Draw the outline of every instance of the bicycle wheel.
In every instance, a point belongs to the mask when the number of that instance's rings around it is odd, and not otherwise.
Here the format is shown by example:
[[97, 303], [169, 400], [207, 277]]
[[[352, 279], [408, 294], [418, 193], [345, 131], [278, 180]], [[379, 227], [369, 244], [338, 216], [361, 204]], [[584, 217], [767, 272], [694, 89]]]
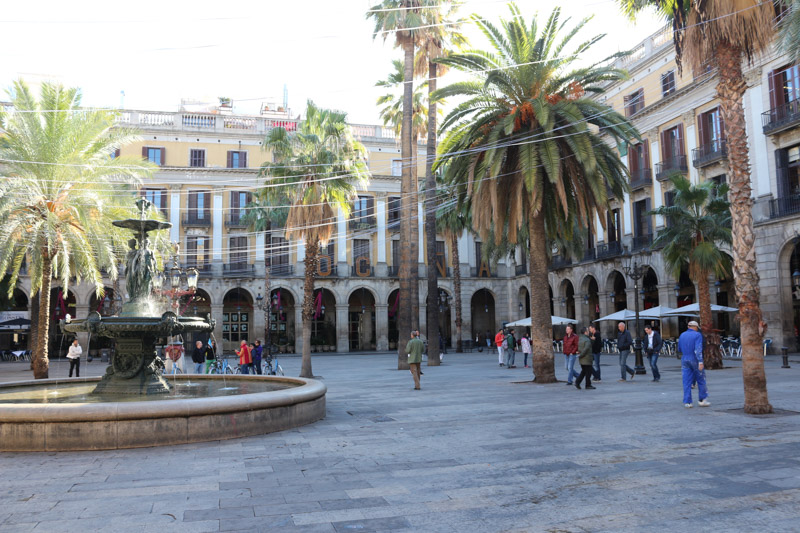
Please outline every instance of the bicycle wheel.
[[226, 368], [226, 374], [234, 374], [234, 372], [233, 370], [230, 366]]
[[278, 363], [276, 366], [276, 371], [275, 375], [277, 375], [284, 376], [284, 372], [282, 368]]

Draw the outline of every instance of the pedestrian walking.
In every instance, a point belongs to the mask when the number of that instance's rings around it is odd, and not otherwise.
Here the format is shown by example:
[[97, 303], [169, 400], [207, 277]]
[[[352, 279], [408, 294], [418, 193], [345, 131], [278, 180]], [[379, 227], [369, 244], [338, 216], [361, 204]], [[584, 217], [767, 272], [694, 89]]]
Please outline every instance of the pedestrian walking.
[[493, 340], [492, 339], [494, 338], [490, 331], [491, 330], [486, 330], [485, 336], [485, 340], [487, 347], [487, 348], [491, 348], [493, 344]]
[[256, 374], [261, 375], [262, 373], [261, 365], [262, 363], [263, 347], [260, 340], [256, 340], [252, 349], [253, 367]]
[[591, 348], [593, 360], [593, 377], [597, 382], [601, 382], [600, 358], [602, 353], [603, 345], [603, 340], [600, 331], [593, 325], [589, 327], [589, 337], [592, 344]]
[[75, 370], [75, 377], [80, 377], [80, 360], [82, 353], [82, 348], [79, 343], [78, 339], [76, 338], [69, 347], [67, 357], [70, 363], [69, 372], [69, 377], [72, 377], [73, 369]]
[[239, 362], [242, 374], [249, 374], [249, 370], [252, 363], [252, 355], [246, 340], [242, 340], [240, 346], [240, 350], [235, 352], [238, 357], [239, 355]]
[[191, 357], [194, 365], [195, 374], [200, 374], [204, 373], [205, 359], [205, 350], [203, 342], [201, 340], [197, 340]]
[[682, 369], [682, 378], [684, 394], [684, 407], [693, 408], [692, 391], [692, 384], [696, 381], [698, 389], [698, 406], [711, 406], [707, 399], [708, 395], [703, 362], [703, 337], [699, 330], [699, 324], [695, 321], [689, 321], [688, 329], [681, 334], [678, 341], [678, 348], [682, 355], [681, 363]]
[[205, 373], [208, 374], [210, 368], [214, 363], [216, 356], [216, 343], [210, 340], [206, 345], [204, 350], [205, 368]]
[[506, 347], [507, 369], [516, 368], [515, 362], [516, 344], [516, 340], [514, 336], [514, 331], [512, 328], [505, 337]]
[[620, 382], [626, 382], [626, 372], [631, 374], [631, 380], [633, 380], [635, 374], [634, 370], [627, 366], [627, 359], [630, 354], [630, 350], [633, 343], [632, 337], [626, 328], [626, 324], [623, 322], [619, 322], [618, 327], [617, 345], [619, 352], [619, 361], [621, 376]]
[[424, 343], [420, 340], [418, 331], [411, 331], [411, 340], [407, 343], [406, 350], [408, 354], [408, 361], [414, 382], [414, 390], [420, 390], [420, 376], [421, 374], [420, 365], [422, 361], [422, 354], [424, 350]]
[[[528, 357], [531, 356], [532, 351], [531, 350], [531, 346], [528, 334], [524, 334], [520, 340], [520, 344], [522, 351], [524, 355], [524, 367], [529, 369], [528, 361]], [[531, 365], [532, 363], [532, 356], [531, 358]]]
[[653, 376], [652, 382], [660, 382], [660, 373], [657, 364], [660, 353], [663, 346], [663, 341], [658, 331], [654, 330], [651, 325], [645, 326], [646, 338], [646, 345], [645, 349], [650, 365]]
[[581, 329], [581, 334], [578, 341], [579, 361], [581, 368], [581, 372], [575, 383], [576, 388], [581, 389], [581, 382], [586, 378], [585, 389], [595, 389], [591, 383], [591, 377], [593, 370], [592, 365], [593, 361], [592, 352], [592, 342], [589, 336], [590, 332], [588, 326]]
[[564, 337], [564, 362], [566, 363], [567, 371], [567, 385], [572, 385], [574, 378], [579, 373], [575, 371], [575, 362], [578, 358], [578, 337], [575, 333], [575, 326], [570, 324], [567, 328], [567, 333]]
[[499, 366], [505, 366], [504, 357], [504, 351], [506, 343], [505, 340], [505, 336], [503, 328], [500, 329], [494, 338], [494, 342], [497, 348], [498, 354]]

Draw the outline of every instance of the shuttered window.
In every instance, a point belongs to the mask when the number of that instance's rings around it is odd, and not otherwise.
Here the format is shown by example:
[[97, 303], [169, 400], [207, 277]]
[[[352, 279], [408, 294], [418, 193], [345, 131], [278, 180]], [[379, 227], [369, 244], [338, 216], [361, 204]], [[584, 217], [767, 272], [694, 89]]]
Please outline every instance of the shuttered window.
[[229, 240], [229, 254], [230, 260], [229, 262], [232, 267], [244, 268], [247, 264], [248, 260], [248, 238], [243, 236], [241, 237], [231, 237]]
[[190, 167], [197, 167], [202, 168], [206, 166], [205, 151], [204, 149], [190, 149]]
[[150, 162], [160, 166], [164, 166], [166, 162], [165, 148], [161, 147], [152, 147], [144, 146], [142, 149], [142, 157], [146, 160]]
[[204, 191], [190, 191], [188, 198], [188, 209], [189, 207], [188, 218], [191, 220], [210, 220], [210, 206], [211, 196], [210, 192]]
[[154, 188], [145, 188], [140, 191], [140, 195], [146, 199], [155, 207], [161, 210], [166, 216], [167, 212], [167, 193], [166, 189]]
[[227, 168], [247, 168], [247, 151], [227, 151]]

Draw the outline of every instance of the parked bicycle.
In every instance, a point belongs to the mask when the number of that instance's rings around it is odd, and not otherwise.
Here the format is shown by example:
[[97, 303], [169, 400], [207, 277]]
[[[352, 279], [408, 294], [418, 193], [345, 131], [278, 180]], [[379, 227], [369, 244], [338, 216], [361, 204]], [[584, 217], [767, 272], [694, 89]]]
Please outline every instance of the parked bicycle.
[[235, 372], [228, 363], [227, 359], [216, 359], [209, 367], [208, 374], [232, 374]]
[[[277, 375], [284, 376], [284, 372], [278, 361], [277, 357], [265, 357], [262, 361], [262, 375]], [[272, 365], [274, 360], [274, 366]]]

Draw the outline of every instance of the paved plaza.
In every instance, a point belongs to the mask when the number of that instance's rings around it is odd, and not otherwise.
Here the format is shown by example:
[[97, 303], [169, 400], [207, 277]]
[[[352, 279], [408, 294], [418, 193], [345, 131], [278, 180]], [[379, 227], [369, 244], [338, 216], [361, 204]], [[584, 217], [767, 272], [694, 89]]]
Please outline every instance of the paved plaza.
[[[394, 370], [396, 355], [316, 356], [313, 368], [328, 386], [327, 418], [313, 425], [270, 435], [165, 448], [69, 453], [0, 453], [0, 532], [25, 531], [202, 532], [211, 531], [341, 532], [417, 531], [421, 532], [800, 531], [800, 357], [793, 356], [791, 369], [781, 369], [779, 356], [766, 359], [770, 401], [779, 412], [760, 418], [743, 415], [740, 364], [727, 361], [728, 369], [708, 372], [711, 408], [683, 408], [678, 360], [662, 358], [662, 381], [654, 384], [647, 375], [619, 384], [615, 356], [603, 356], [603, 380], [594, 391], [577, 390], [561, 383], [544, 386], [520, 383], [530, 378], [529, 370], [499, 368], [496, 353], [448, 354], [442, 367], [423, 367], [422, 391], [414, 391], [410, 372]], [[30, 378], [24, 364], [0, 363], [0, 381]], [[280, 359], [289, 376], [299, 374], [300, 358]], [[99, 376], [105, 364], [83, 362], [83, 371]], [[55, 362], [53, 376], [65, 375], [67, 363]], [[564, 379], [563, 356], [557, 356], [557, 377]]]

